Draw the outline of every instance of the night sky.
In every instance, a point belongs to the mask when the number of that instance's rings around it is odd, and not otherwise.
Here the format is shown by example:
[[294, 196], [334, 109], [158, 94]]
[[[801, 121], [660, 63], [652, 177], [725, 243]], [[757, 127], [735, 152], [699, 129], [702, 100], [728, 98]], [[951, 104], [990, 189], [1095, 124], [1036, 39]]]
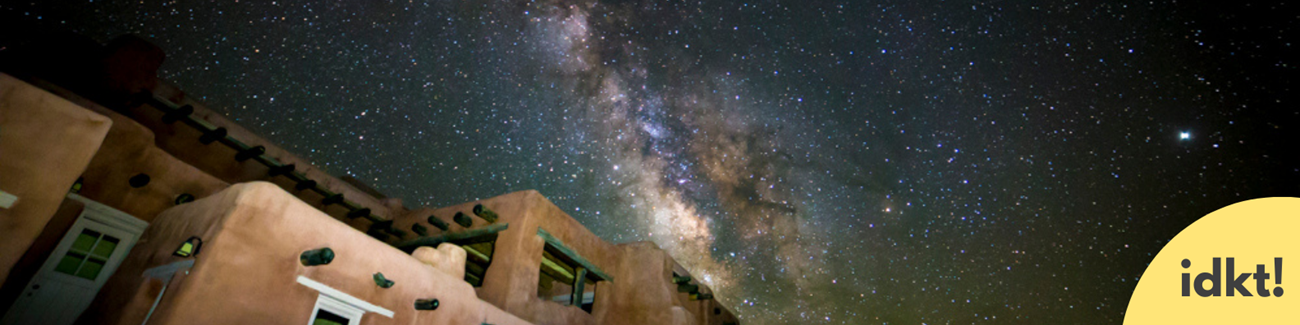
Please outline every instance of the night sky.
[[1295, 100], [1300, 8], [1277, 4], [1083, 1], [752, 1], [213, 1], [100, 1], [8, 1], [0, 6], [0, 19], [80, 33], [104, 41], [128, 32], [146, 36], [169, 55], [160, 75], [243, 125], [338, 175], [352, 175], [410, 206], [442, 206], [535, 188], [599, 236], [612, 242], [654, 241], [714, 289], [716, 297], [748, 324], [1119, 323], [1144, 266], [1175, 233], [1206, 213], [1238, 201], [1267, 196], [1300, 196], [1300, 164], [1293, 156], [1298, 116]]

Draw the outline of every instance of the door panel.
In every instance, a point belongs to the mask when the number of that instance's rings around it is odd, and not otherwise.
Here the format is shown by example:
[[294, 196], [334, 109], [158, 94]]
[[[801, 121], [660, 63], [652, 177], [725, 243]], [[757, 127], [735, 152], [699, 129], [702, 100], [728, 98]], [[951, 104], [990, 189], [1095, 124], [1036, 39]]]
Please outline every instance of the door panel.
[[138, 229], [127, 230], [112, 226], [105, 222], [98, 221], [107, 217], [102, 209], [86, 209], [65, 235], [38, 272], [28, 284], [16, 302], [0, 321], [2, 325], [49, 324], [54, 325], [71, 324], [88, 307], [101, 287], [125, 257], [142, 231]]

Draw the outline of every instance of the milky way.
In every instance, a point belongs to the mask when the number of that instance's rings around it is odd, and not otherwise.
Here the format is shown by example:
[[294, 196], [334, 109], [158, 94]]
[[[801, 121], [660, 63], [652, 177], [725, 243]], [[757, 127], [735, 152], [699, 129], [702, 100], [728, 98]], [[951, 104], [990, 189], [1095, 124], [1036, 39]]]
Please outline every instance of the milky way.
[[[602, 238], [615, 242], [652, 241], [672, 254], [748, 324], [1119, 323], [1144, 266], [1177, 231], [1216, 208], [1251, 198], [1298, 194], [1296, 161], [1287, 154], [1298, 114], [1294, 104], [1296, 8], [1281, 5], [1208, 8], [1178, 3], [830, 1], [541, 1], [335, 2], [294, 1], [0, 4], [0, 20], [76, 32], [105, 41], [123, 33], [143, 34], [169, 53], [162, 76], [219, 111], [338, 175], [354, 176], [411, 205], [441, 206], [535, 188]], [[0, 51], [18, 41], [4, 35]]]

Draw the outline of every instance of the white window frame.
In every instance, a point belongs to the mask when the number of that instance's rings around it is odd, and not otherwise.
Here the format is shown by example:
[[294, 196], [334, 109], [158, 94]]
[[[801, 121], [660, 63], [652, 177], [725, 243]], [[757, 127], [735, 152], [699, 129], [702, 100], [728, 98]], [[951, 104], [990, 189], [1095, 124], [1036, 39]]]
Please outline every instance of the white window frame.
[[342, 292], [321, 283], [301, 275], [297, 277], [297, 282], [320, 292], [312, 313], [308, 320], [308, 325], [312, 325], [320, 310], [325, 310], [334, 314], [347, 318], [349, 321], [348, 325], [359, 325], [362, 318], [366, 312], [373, 312], [391, 318], [395, 316], [393, 312]]
[[307, 325], [313, 325], [320, 311], [324, 310], [337, 315], [348, 319], [348, 325], [358, 325], [365, 311], [348, 304], [323, 293], [319, 296], [311, 316]]

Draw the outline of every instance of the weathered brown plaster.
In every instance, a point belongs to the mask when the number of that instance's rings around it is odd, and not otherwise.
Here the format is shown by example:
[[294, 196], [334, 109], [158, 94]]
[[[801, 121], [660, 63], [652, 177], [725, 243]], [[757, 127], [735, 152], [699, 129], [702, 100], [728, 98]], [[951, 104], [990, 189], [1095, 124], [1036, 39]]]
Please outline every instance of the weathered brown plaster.
[[[405, 237], [390, 236], [389, 244], [415, 238], [409, 227], [414, 223], [423, 223], [433, 237], [443, 233], [424, 221], [432, 213], [448, 223], [452, 232], [485, 227], [487, 222], [474, 216], [468, 228], [450, 221], [457, 211], [473, 216], [470, 208], [481, 202], [503, 217], [497, 223], [510, 223], [510, 227], [499, 234], [492, 263], [482, 287], [467, 292], [480, 294], [489, 304], [477, 299], [464, 303], [479, 310], [465, 315], [481, 316], [493, 323], [512, 323], [527, 320], [542, 324], [718, 324], [735, 321], [732, 315], [713, 300], [692, 301], [671, 282], [672, 271], [680, 268], [664, 251], [649, 243], [613, 244], [601, 240], [537, 192], [525, 191], [445, 208], [408, 211], [395, 199], [383, 200], [330, 175], [186, 97], [185, 93], [153, 76], [163, 56], [157, 48], [135, 38], [123, 38], [106, 48], [92, 46], [90, 59], [69, 57], [26, 72], [56, 71], [51, 79], [119, 110], [113, 112], [55, 85], [41, 86], [73, 102], [110, 118], [114, 124], [105, 138], [103, 147], [87, 165], [85, 196], [149, 221], [171, 205], [176, 195], [187, 192], [201, 198], [239, 181], [268, 180], [290, 190], [294, 187], [285, 177], [266, 177], [266, 167], [251, 161], [235, 162], [233, 150], [220, 144], [201, 145], [196, 130], [179, 122], [168, 124], [161, 122], [162, 113], [152, 107], [123, 105], [126, 99], [144, 89], [171, 101], [195, 106], [195, 117], [229, 130], [231, 136], [247, 144], [266, 146], [266, 155], [297, 166], [312, 180], [383, 217], [396, 217], [394, 228], [407, 232]], [[536, 235], [541, 227], [614, 278], [596, 285], [596, 303], [593, 313], [536, 298], [543, 240]], [[280, 197], [275, 204], [249, 204], [263, 201], [244, 199], [235, 203], [258, 207], [303, 206], [317, 215], [334, 216], [328, 226], [277, 223], [263, 226], [274, 228], [295, 227], [314, 229], [340, 226], [351, 229], [326, 232], [373, 246], [363, 251], [388, 252], [395, 250], [353, 229], [364, 231], [372, 223], [362, 218], [348, 220], [342, 217], [348, 210], [338, 205], [321, 206], [319, 194], [309, 191], [293, 191], [297, 199]], [[278, 230], [251, 231], [221, 226], [223, 236], [253, 236], [232, 245], [229, 251], [249, 251], [228, 256], [230, 262], [258, 263], [261, 244], [281, 245], [312, 241], [290, 236], [262, 243], [256, 238]], [[162, 285], [158, 280], [117, 283], [116, 294], [101, 297], [95, 306], [120, 302], [132, 306], [150, 302]], [[241, 313], [244, 308], [254, 308], [245, 316], [218, 315], [237, 320], [249, 320], [262, 315], [257, 304], [245, 304], [239, 299], [217, 295], [208, 300], [232, 300], [225, 313]], [[212, 265], [216, 280], [267, 270], [232, 268]], [[442, 264], [439, 273], [457, 281], [434, 283], [463, 289], [468, 285], [453, 275], [464, 267]], [[116, 311], [101, 309], [99, 315], [123, 319], [144, 318], [142, 310], [130, 308]], [[154, 181], [138, 190], [125, 186], [126, 179], [138, 173], [148, 173]], [[158, 248], [168, 253], [184, 238], [173, 238]], [[209, 219], [245, 220], [246, 211]], [[354, 280], [356, 274], [325, 272], [323, 276]], [[228, 289], [224, 288], [182, 291], [201, 296]], [[417, 259], [404, 255], [397, 264], [414, 263], [429, 268]], [[391, 280], [416, 271], [384, 272]], [[90, 81], [83, 82], [75, 76], [89, 70]], [[216, 222], [180, 218], [182, 224]], [[256, 216], [281, 216], [286, 211], [276, 210]], [[387, 253], [379, 253], [366, 261], [386, 260]], [[163, 312], [188, 315], [179, 306]], [[241, 184], [231, 191], [256, 192]], [[425, 258], [429, 261], [451, 258], [439, 249], [441, 257]], [[253, 281], [259, 289], [264, 283], [238, 277], [230, 281]], [[295, 297], [274, 304], [300, 303]], [[253, 299], [267, 293], [249, 291]], [[700, 285], [701, 292], [708, 292], [707, 286]], [[170, 231], [186, 229], [176, 225]], [[191, 211], [194, 215], [211, 212]], [[166, 259], [165, 255], [147, 257]]]
[[[675, 285], [670, 282], [676, 264], [666, 252], [651, 243], [610, 244], [596, 236], [536, 191], [528, 190], [437, 209], [420, 209], [395, 219], [395, 227], [408, 230], [411, 224], [420, 223], [430, 229], [430, 237], [443, 234], [425, 220], [431, 214], [450, 223], [449, 233], [468, 230], [450, 221], [455, 212], [469, 213], [474, 205], [481, 204], [496, 212], [500, 218], [497, 223], [508, 223], [510, 228], [499, 233], [494, 254], [482, 287], [476, 289], [482, 299], [526, 320], [539, 324], [705, 324], [704, 320], [711, 320], [685, 307], [708, 304], [713, 301], [689, 301], [684, 294], [678, 299]], [[614, 280], [597, 283], [593, 312], [589, 314], [576, 306], [567, 306], [538, 298], [537, 294], [542, 253], [545, 242], [536, 234], [539, 226], [612, 276]], [[470, 230], [487, 226], [488, 222], [474, 217]], [[698, 311], [704, 307], [693, 307]]]
[[[150, 319], [150, 324], [300, 323], [308, 319], [319, 292], [295, 282], [298, 275], [302, 275], [363, 300], [395, 312], [393, 319], [371, 313], [362, 318], [363, 324], [474, 324], [490, 318], [497, 324], [528, 324], [480, 301], [468, 283], [444, 273], [384, 243], [373, 239], [324, 214], [268, 182], [236, 184], [213, 196], [167, 210], [157, 218], [81, 319], [83, 323], [138, 324], [151, 305], [156, 286], [140, 276], [144, 270], [183, 259], [170, 254], [189, 235], [204, 238], [204, 244], [190, 273], [174, 277], [157, 310]], [[307, 267], [298, 262], [301, 251], [329, 246], [337, 254], [331, 264]], [[432, 311], [416, 311], [413, 306], [415, 299], [439, 298], [442, 306]], [[370, 277], [377, 271], [397, 283], [389, 289], [377, 287]]]
[[85, 169], [102, 142], [112, 123], [109, 119], [6, 74], [0, 74], [0, 189], [19, 197], [16, 203], [11, 209], [0, 209], [0, 274], [0, 278], [6, 278], [11, 268], [39, 235], [56, 210], [71, 186]]
[[421, 262], [449, 275], [454, 278], [463, 278], [465, 273], [466, 253], [464, 249], [449, 243], [443, 243], [436, 248], [424, 246], [416, 249], [411, 255]]
[[[174, 205], [175, 198], [182, 193], [189, 193], [197, 198], [201, 198], [227, 187], [227, 183], [213, 177], [183, 162], [154, 146], [154, 134], [148, 129], [131, 119], [54, 85], [42, 85], [54, 93], [89, 110], [111, 119], [113, 123], [101, 146], [82, 175], [84, 179], [81, 195], [148, 222], [160, 212]], [[140, 173], [149, 175], [151, 180], [146, 186], [135, 188], [127, 186], [129, 178]]]

